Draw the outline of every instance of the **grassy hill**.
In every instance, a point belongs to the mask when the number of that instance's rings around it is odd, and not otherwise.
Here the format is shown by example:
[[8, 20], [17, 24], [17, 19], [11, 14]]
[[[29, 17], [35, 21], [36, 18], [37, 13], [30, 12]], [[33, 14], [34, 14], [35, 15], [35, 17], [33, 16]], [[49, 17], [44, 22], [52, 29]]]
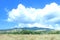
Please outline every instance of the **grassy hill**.
[[12, 29], [2, 30], [0, 30], [0, 40], [60, 40], [60, 31], [59, 30], [55, 30], [49, 29], [48, 30], [44, 28], [42, 30], [41, 28], [39, 29], [30, 30], [31, 28], [30, 29], [26, 28], [28, 29], [24, 28], [16, 28]]
[[4, 30], [0, 30], [0, 34], [60, 34], [60, 31], [55, 30], [47, 28], [39, 28], [33, 27], [35, 28], [17, 28]]

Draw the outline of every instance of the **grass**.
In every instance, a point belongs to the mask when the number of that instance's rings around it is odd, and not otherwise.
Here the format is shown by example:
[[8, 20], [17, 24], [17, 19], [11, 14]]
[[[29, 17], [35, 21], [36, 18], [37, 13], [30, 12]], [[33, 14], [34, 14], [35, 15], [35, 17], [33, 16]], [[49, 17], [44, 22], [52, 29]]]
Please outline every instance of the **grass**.
[[16, 35], [12, 34], [0, 34], [0, 40], [60, 40], [60, 34], [51, 34], [39, 35], [24, 35], [14, 34]]

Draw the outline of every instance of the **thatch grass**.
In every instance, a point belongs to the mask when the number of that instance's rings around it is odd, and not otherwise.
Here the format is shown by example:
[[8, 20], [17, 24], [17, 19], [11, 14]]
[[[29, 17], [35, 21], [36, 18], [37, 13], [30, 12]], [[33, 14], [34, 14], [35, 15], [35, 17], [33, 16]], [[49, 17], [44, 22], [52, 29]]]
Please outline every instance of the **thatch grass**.
[[28, 35], [24, 35], [14, 34], [1, 34], [0, 36], [0, 40], [60, 40], [60, 34], [49, 34], [37, 35], [30, 35], [32, 34]]

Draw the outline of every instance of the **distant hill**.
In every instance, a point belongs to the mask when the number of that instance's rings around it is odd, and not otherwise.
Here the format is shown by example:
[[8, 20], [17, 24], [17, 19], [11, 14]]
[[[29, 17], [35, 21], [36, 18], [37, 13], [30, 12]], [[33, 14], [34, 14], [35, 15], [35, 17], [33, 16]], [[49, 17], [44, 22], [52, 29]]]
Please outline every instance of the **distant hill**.
[[49, 30], [53, 30], [55, 29], [45, 28], [40, 28], [36, 27], [28, 28], [30, 27], [25, 27], [20, 29], [29, 30], [47, 30], [45, 31]]
[[45, 31], [51, 30], [55, 30], [53, 29], [47, 28], [43, 28], [33, 27], [29, 28], [31, 27], [25, 27], [23, 28], [16, 28], [8, 29], [0, 30], [0, 31], [4, 31], [15, 30], [47, 30]]
[[60, 35], [60, 31], [55, 31], [54, 29], [46, 28], [42, 28], [34, 27], [28, 28], [30, 27], [26, 27], [22, 28], [15, 28], [3, 30], [0, 30], [0, 34], [55, 34], [59, 33]]

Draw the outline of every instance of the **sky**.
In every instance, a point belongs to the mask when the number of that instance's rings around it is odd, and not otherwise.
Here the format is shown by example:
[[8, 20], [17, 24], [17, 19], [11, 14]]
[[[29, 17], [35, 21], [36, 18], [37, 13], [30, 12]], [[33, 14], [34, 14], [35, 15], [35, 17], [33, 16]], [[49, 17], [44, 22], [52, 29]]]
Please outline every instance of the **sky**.
[[17, 28], [30, 27], [30, 28], [33, 27], [46, 28], [48, 28], [60, 30], [60, 0], [0, 0], [0, 29], [6, 29]]

